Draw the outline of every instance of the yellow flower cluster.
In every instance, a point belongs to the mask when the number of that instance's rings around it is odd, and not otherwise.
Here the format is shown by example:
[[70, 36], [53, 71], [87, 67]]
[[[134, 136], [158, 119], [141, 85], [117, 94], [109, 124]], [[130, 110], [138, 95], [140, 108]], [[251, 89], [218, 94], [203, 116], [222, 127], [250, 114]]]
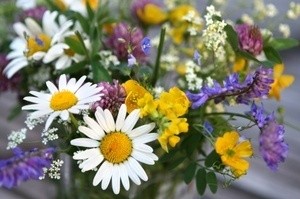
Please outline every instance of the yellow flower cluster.
[[183, 91], [176, 87], [171, 88], [168, 92], [162, 92], [158, 99], [154, 99], [153, 95], [143, 87], [133, 80], [129, 80], [123, 84], [126, 91], [127, 95], [125, 102], [128, 108], [129, 112], [137, 108], [141, 109], [141, 117], [148, 117], [156, 123], [158, 127], [159, 135], [158, 141], [160, 142], [162, 148], [166, 151], [168, 151], [168, 145], [174, 147], [180, 140], [179, 134], [182, 133], [188, 132], [188, 124], [186, 118], [179, 118], [186, 113], [190, 105], [190, 103], [188, 99]]
[[169, 33], [172, 39], [175, 44], [180, 44], [183, 40], [188, 31], [192, 34], [196, 34], [196, 32], [200, 31], [202, 27], [202, 23], [199, 12], [193, 6], [185, 4], [180, 5], [169, 11], [164, 11], [161, 7], [154, 4], [150, 2], [141, 8], [137, 9], [136, 14], [141, 22], [147, 25], [157, 25], [167, 21], [171, 23], [171, 28]]

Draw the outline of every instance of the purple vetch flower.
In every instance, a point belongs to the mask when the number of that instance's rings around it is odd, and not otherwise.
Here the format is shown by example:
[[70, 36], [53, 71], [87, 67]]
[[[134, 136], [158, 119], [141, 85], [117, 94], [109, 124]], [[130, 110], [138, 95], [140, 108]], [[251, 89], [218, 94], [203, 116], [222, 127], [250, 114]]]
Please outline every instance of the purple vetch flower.
[[5, 54], [0, 54], [0, 93], [3, 92], [10, 90], [17, 90], [19, 85], [20, 85], [21, 78], [19, 74], [15, 74], [12, 78], [8, 79], [3, 73], [4, 68], [6, 67], [9, 62]]
[[259, 140], [260, 148], [259, 148], [264, 160], [269, 168], [275, 172], [278, 168], [280, 162], [284, 162], [287, 156], [288, 152], [288, 146], [286, 142], [285, 144], [284, 137], [285, 130], [283, 125], [279, 125], [273, 118], [273, 120], [269, 120], [269, 121], [261, 130], [261, 132]]
[[195, 50], [193, 55], [193, 59], [195, 62], [196, 63], [200, 66], [201, 64], [201, 57], [200, 53], [196, 50]]
[[100, 93], [104, 94], [103, 95], [100, 101], [95, 102], [92, 106], [92, 110], [96, 110], [97, 107], [101, 107], [102, 109], [106, 109], [110, 110], [113, 114], [117, 114], [119, 109], [121, 105], [125, 102], [126, 94], [125, 88], [121, 85], [119, 83], [117, 80], [114, 80], [113, 83], [106, 82], [102, 82], [98, 84], [99, 87], [103, 87], [103, 88]]
[[22, 12], [19, 17], [20, 20], [24, 20], [24, 19], [29, 17], [32, 18], [37, 21], [42, 21], [43, 16], [45, 12], [47, 9], [46, 7], [42, 6], [35, 6], [37, 7], [27, 9]]
[[288, 146], [286, 142], [285, 144], [284, 138], [284, 134], [285, 130], [283, 125], [278, 124], [273, 113], [268, 115], [267, 115], [265, 110], [264, 110], [263, 106], [259, 107], [254, 102], [251, 107], [251, 114], [258, 126], [261, 132], [259, 140], [260, 148], [259, 148], [264, 160], [269, 168], [274, 171], [277, 170], [279, 163], [284, 161], [287, 156], [288, 150]]
[[145, 54], [145, 55], [149, 56], [151, 51], [151, 42], [150, 38], [146, 37], [141, 41], [141, 44], [142, 50]]
[[19, 185], [21, 182], [33, 179], [37, 180], [44, 175], [44, 168], [49, 168], [52, 162], [53, 158], [54, 148], [49, 148], [40, 150], [36, 148], [29, 151], [23, 151], [19, 148], [14, 148], [13, 150], [14, 156], [8, 159], [0, 160], [0, 187], [11, 188]]
[[126, 61], [128, 60], [128, 55], [131, 54], [136, 58], [138, 62], [142, 62], [142, 63], [146, 61], [147, 57], [143, 51], [141, 44], [142, 41], [144, 37], [142, 30], [139, 28], [133, 28], [132, 30], [128, 24], [124, 23], [120, 23], [115, 26], [115, 27], [112, 34], [110, 36], [107, 40], [106, 43], [107, 47], [109, 47], [118, 58], [119, 60]]
[[218, 103], [226, 99], [226, 97], [234, 97], [238, 103], [242, 103], [247, 104], [253, 99], [258, 98], [262, 98], [268, 95], [269, 91], [271, 87], [269, 86], [273, 83], [272, 74], [272, 69], [266, 69], [261, 67], [253, 73], [248, 75], [243, 82], [240, 82], [238, 73], [230, 74], [224, 81], [222, 87], [218, 82], [214, 81], [213, 85], [205, 85], [200, 89], [199, 93], [192, 93], [187, 90], [187, 96], [192, 103], [192, 108], [195, 109], [199, 107], [208, 101], [213, 100]]
[[128, 57], [128, 67], [132, 67], [132, 66], [137, 64], [136, 58], [131, 54], [129, 54]]
[[244, 50], [256, 56], [257, 55], [258, 55], [262, 52], [263, 48], [263, 40], [262, 35], [258, 27], [256, 26], [245, 24], [239, 24], [241, 25], [236, 25], [236, 31], [238, 35], [239, 45], [240, 49]]

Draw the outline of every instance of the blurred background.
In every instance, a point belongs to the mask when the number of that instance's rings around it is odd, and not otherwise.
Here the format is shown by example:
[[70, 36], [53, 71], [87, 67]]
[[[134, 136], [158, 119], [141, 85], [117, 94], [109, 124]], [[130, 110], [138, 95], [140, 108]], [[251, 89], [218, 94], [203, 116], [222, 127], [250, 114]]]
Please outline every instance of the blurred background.
[[[274, 100], [264, 104], [267, 110], [272, 110], [276, 111], [276, 107], [281, 106], [285, 108], [285, 119], [286, 140], [289, 145], [289, 155], [285, 162], [281, 164], [277, 172], [273, 172], [268, 169], [258, 152], [258, 146], [255, 146], [256, 155], [251, 160], [251, 167], [248, 174], [235, 182], [229, 187], [224, 188], [222, 183], [219, 183], [219, 188], [217, 194], [213, 195], [207, 191], [205, 196], [201, 197], [207, 199], [266, 199], [279, 199], [300, 198], [300, 125], [300, 48], [297, 47], [290, 50], [282, 51], [281, 55], [285, 65], [285, 73], [294, 75], [296, 79], [292, 86], [283, 91], [281, 101], [278, 102]], [[0, 159], [7, 157], [12, 154], [6, 150], [8, 134], [13, 130], [18, 130], [24, 127], [24, 122], [25, 114], [22, 114], [12, 121], [7, 121], [7, 117], [11, 109], [16, 104], [16, 94], [9, 92], [0, 94]], [[22, 184], [17, 188], [11, 190], [0, 188], [0, 199], [50, 199], [55, 198], [56, 190], [54, 184], [49, 181], [45, 180], [43, 181], [30, 181]], [[263, 1], [274, 4], [278, 10], [280, 17], [280, 23], [286, 23], [290, 25], [292, 37], [300, 40], [300, 20], [286, 20], [284, 16], [286, 10], [288, 10], [290, 1], [276, 0]], [[239, 2], [241, 6], [244, 1], [228, 0], [228, 5], [226, 8], [224, 18], [228, 18], [234, 20], [241, 16], [241, 13], [247, 12], [251, 13], [251, 9], [245, 7], [243, 11], [235, 5]], [[187, 198], [196, 199], [200, 198], [197, 194], [193, 184], [189, 186], [182, 185], [178, 192], [178, 198]], [[26, 142], [23, 146], [28, 148], [39, 143], [40, 137], [40, 132], [28, 134], [28, 140], [34, 141], [31, 143]], [[206, 5], [207, 0], [199, 0], [199, 9], [203, 11], [202, 5]], [[251, 129], [246, 135], [257, 140], [257, 136], [251, 136]], [[278, 24], [277, 21], [270, 21], [268, 25]], [[294, 2], [300, 3], [300, 0], [295, 0]], [[273, 33], [276, 34], [276, 29]]]

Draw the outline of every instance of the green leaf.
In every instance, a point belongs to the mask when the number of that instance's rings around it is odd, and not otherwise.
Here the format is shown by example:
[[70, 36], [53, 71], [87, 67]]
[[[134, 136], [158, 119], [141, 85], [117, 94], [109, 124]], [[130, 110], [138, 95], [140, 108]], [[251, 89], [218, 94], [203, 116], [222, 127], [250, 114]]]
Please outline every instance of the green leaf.
[[112, 80], [112, 79], [110, 75], [106, 69], [104, 68], [99, 60], [94, 60], [96, 61], [92, 61], [92, 68], [93, 78], [94, 82], [106, 81], [111, 82]]
[[176, 155], [181, 154], [179, 151], [179, 148], [175, 148], [171, 150], [167, 153], [165, 153], [161, 158], [160, 157], [158, 161], [163, 163], [166, 162], [167, 162], [173, 159]]
[[79, 21], [80, 24], [82, 28], [85, 32], [86, 33], [89, 35], [90, 29], [90, 24], [88, 19], [87, 19], [79, 13], [77, 12], [72, 11], [72, 15], [73, 14], [77, 21]]
[[272, 61], [279, 64], [283, 62], [282, 61], [279, 54], [274, 48], [270, 46], [266, 46], [265, 48], [264, 46], [264, 52], [268, 60]]
[[213, 172], [209, 172], [206, 174], [206, 178], [207, 184], [209, 187], [212, 193], [216, 193], [218, 188], [217, 179], [216, 174]]
[[207, 167], [211, 167], [215, 165], [215, 164], [220, 162], [220, 157], [216, 152], [214, 149], [206, 158], [205, 162], [205, 166]]
[[184, 180], [186, 184], [189, 184], [192, 180], [194, 176], [196, 171], [197, 166], [198, 165], [194, 162], [190, 164], [187, 168], [184, 173]]
[[206, 181], [206, 173], [205, 169], [200, 169], [197, 171], [196, 178], [196, 184], [197, 190], [200, 195], [203, 195], [205, 191], [207, 182]]
[[183, 147], [186, 151], [188, 155], [192, 155], [193, 153], [199, 145], [200, 143], [201, 145], [201, 139], [203, 138], [202, 134], [201, 134], [197, 132], [192, 132], [183, 140], [182, 145], [182, 149]]
[[60, 70], [60, 74], [73, 74], [83, 69], [85, 69], [83, 68], [87, 65], [87, 61], [81, 61], [83, 62], [79, 62], [75, 64], [73, 64], [69, 67], [61, 71]]
[[299, 41], [295, 39], [291, 38], [275, 38], [271, 40], [268, 45], [273, 47], [274, 49], [279, 50], [283, 50], [298, 46], [299, 45]]
[[231, 46], [234, 51], [237, 51], [238, 49], [238, 36], [236, 32], [233, 28], [232, 26], [228, 25], [226, 25], [224, 29], [227, 35], [227, 40], [228, 42]]
[[66, 37], [65, 40], [66, 44], [69, 45], [69, 46], [74, 52], [78, 54], [83, 55], [85, 54], [85, 52], [84, 48], [79, 40], [74, 37]]
[[181, 156], [175, 159], [171, 162], [170, 163], [168, 167], [168, 169], [172, 170], [173, 169], [180, 165], [186, 158], [185, 156]]

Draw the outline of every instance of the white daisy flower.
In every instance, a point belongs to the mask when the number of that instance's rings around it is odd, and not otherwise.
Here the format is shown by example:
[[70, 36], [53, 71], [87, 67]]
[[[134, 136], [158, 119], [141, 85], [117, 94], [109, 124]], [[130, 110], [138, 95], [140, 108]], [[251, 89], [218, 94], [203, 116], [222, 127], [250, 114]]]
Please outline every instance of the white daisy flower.
[[[61, 70], [67, 68], [71, 66], [73, 62], [77, 63], [83, 60], [84, 60], [85, 56], [76, 53], [63, 41], [59, 41], [50, 48], [45, 56], [44, 55], [43, 62], [45, 63], [49, 63], [55, 60], [55, 67], [57, 70]], [[84, 42], [87, 49], [91, 48], [90, 47], [90, 42], [87, 38]], [[74, 39], [78, 38], [74, 35], [69, 36], [72, 37], [76, 38]]]
[[51, 82], [47, 80], [46, 84], [50, 92], [50, 93], [31, 91], [29, 92], [34, 96], [28, 96], [23, 99], [34, 104], [26, 105], [22, 107], [22, 110], [33, 110], [35, 111], [29, 115], [33, 119], [38, 118], [49, 114], [45, 126], [45, 131], [49, 128], [54, 119], [59, 116], [63, 120], [65, 121], [69, 119], [69, 114], [79, 114], [81, 110], [89, 109], [89, 104], [100, 100], [102, 95], [99, 93], [103, 88], [91, 83], [83, 83], [87, 76], [82, 77], [76, 82], [75, 78], [71, 78], [68, 82], [65, 75], [61, 75], [58, 84], [58, 88]]
[[[62, 15], [58, 16], [58, 12], [54, 11], [55, 12], [46, 11], [43, 16], [42, 23], [42, 27], [34, 20], [31, 18], [26, 18], [24, 24], [20, 22], [14, 23], [13, 27], [18, 36], [18, 37], [14, 39], [10, 46], [12, 50], [7, 56], [10, 62], [3, 71], [9, 79], [17, 72], [21, 69], [29, 65], [30, 60], [37, 61], [42, 60], [47, 53], [51, 46], [59, 41], [66, 36], [71, 34], [69, 28], [73, 25], [73, 21], [67, 21], [66, 17]], [[55, 21], [58, 19], [58, 22]]]
[[17, 0], [16, 3], [16, 7], [20, 8], [24, 10], [30, 9], [36, 7], [36, 0]]
[[126, 117], [127, 109], [125, 103], [120, 107], [118, 115], [115, 121], [111, 113], [108, 109], [102, 110], [99, 106], [95, 114], [96, 120], [86, 116], [83, 118], [87, 126], [81, 126], [77, 129], [89, 138], [78, 138], [71, 141], [72, 145], [76, 146], [90, 148], [83, 151], [76, 152], [72, 158], [76, 160], [84, 160], [79, 164], [79, 168], [84, 172], [95, 168], [100, 165], [100, 166], [93, 180], [93, 185], [96, 186], [101, 182], [101, 189], [106, 190], [111, 180], [113, 192], [117, 195], [120, 191], [121, 182], [126, 191], [130, 188], [129, 177], [135, 184], [140, 185], [142, 180], [147, 181], [148, 178], [146, 173], [139, 162], [150, 165], [152, 165], [159, 159], [153, 152], [153, 150], [147, 143], [157, 139], [157, 133], [149, 133], [154, 129], [155, 125], [154, 123], [144, 125], [134, 128], [140, 116], [140, 109], [136, 109], [133, 111]]

